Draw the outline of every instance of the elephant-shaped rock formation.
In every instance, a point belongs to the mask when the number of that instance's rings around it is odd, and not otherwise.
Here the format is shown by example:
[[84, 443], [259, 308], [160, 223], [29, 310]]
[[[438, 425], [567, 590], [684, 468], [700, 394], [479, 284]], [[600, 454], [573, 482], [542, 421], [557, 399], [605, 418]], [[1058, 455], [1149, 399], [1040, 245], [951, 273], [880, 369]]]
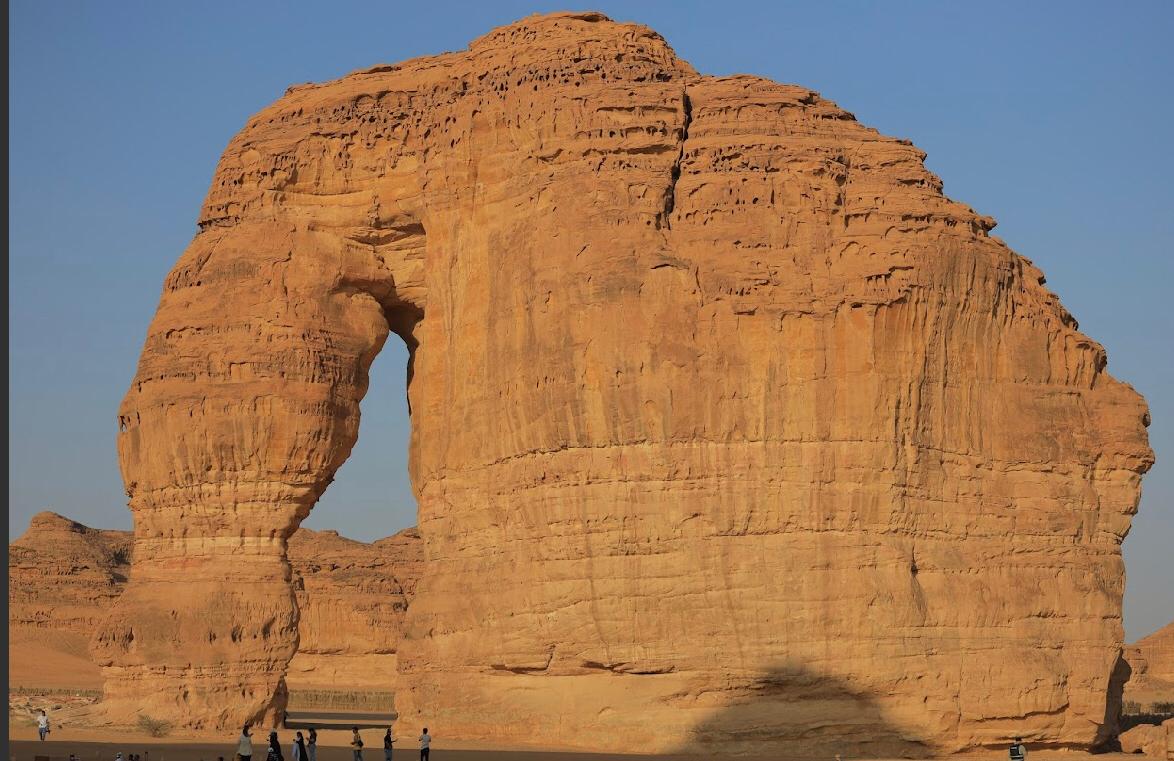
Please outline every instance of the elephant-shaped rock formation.
[[410, 466], [426, 560], [398, 653], [397, 709], [406, 728], [425, 722], [443, 737], [601, 749], [832, 749], [961, 750], [1021, 735], [1040, 746], [1091, 745], [1112, 732], [1112, 684], [1121, 646], [1121, 549], [1151, 457], [1144, 400], [1106, 373], [1106, 356], [1047, 289], [1040, 271], [990, 234], [994, 221], [949, 198], [909, 141], [882, 136], [812, 90], [749, 76], [702, 77], [651, 30], [591, 13], [530, 17], [473, 41], [468, 50], [371, 68], [323, 85], [298, 85], [247, 123], [221, 157], [192, 242], [168, 277], [131, 387], [120, 410], [119, 454], [136, 529], [132, 581], [98, 639], [111, 711], [157, 693], [171, 697], [151, 712], [199, 728], [279, 717], [299, 626], [286, 543], [352, 450], [371, 361], [393, 332], [409, 347]]

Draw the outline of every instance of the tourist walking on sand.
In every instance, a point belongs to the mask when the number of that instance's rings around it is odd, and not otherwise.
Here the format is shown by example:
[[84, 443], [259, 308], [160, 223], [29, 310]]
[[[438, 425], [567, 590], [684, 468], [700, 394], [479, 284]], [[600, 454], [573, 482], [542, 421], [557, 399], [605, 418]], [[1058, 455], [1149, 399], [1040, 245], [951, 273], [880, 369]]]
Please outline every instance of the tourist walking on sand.
[[1027, 753], [1025, 745], [1023, 745], [1021, 737], [1016, 737], [1009, 750], [1010, 761], [1025, 761]]
[[307, 761], [307, 753], [304, 738], [302, 732], [298, 731], [294, 742], [292, 755], [293, 761]]
[[430, 748], [431, 737], [427, 727], [424, 727], [419, 739], [420, 745], [420, 761], [428, 761]]
[[49, 720], [45, 710], [41, 708], [37, 721], [38, 732], [40, 741], [45, 741], [47, 736], [50, 732]]
[[392, 736], [392, 731], [390, 726], [388, 728], [383, 739], [384, 755], [384, 761], [392, 761], [393, 757], [393, 747], [394, 739]]
[[267, 755], [267, 761], [285, 761], [280, 747], [277, 732], [271, 730], [269, 737], [269, 741]]
[[316, 753], [317, 737], [316, 728], [310, 727], [308, 731], [308, 740], [307, 745], [308, 757], [308, 761], [316, 761]]
[[350, 744], [353, 750], [353, 757], [354, 761], [362, 761], [362, 753], [363, 743], [359, 734], [359, 730], [357, 726], [353, 726], [352, 731], [353, 735]]
[[240, 761], [250, 761], [253, 751], [249, 724], [245, 724], [242, 729], [242, 732], [238, 742], [238, 749], [237, 754], [239, 757]]

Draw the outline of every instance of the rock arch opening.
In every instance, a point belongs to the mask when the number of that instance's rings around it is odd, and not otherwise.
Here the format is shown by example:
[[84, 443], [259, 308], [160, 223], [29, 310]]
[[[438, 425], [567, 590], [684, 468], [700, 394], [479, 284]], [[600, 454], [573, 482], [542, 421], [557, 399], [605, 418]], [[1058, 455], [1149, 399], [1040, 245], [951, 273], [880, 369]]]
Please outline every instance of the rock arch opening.
[[368, 369], [368, 386], [362, 400], [357, 443], [299, 530], [290, 537], [288, 549], [299, 616], [297, 650], [285, 670], [289, 710], [294, 717], [343, 710], [385, 713], [394, 709], [397, 652], [407, 609], [420, 574], [422, 548], [416, 528], [416, 504], [409, 477], [408, 456], [410, 433], [407, 392], [414, 339], [410, 331], [418, 319], [418, 310], [401, 308], [387, 315], [391, 333]]
[[411, 331], [422, 316], [419, 310], [408, 306], [397, 306], [385, 311], [390, 333], [367, 369], [367, 385], [360, 403], [360, 420], [355, 444], [301, 527], [318, 531], [334, 530], [346, 537], [370, 543], [417, 524], [416, 501], [409, 473], [411, 418], [409, 391], [418, 341]]

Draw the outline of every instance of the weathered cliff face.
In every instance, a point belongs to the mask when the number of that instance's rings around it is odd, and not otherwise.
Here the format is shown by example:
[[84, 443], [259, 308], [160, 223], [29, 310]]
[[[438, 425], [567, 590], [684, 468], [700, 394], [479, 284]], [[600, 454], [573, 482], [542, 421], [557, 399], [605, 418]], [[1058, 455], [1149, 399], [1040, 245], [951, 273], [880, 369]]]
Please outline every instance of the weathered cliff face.
[[1124, 700], [1138, 704], [1144, 709], [1158, 702], [1174, 702], [1174, 622], [1125, 648], [1124, 657], [1130, 668], [1130, 676], [1124, 691]]
[[286, 673], [290, 692], [305, 690], [394, 692], [396, 684], [396, 656], [403, 633], [404, 618], [422, 570], [422, 548], [418, 532], [412, 528], [369, 544], [347, 539], [334, 532], [299, 529], [288, 543], [299, 614], [299, 645]]
[[9, 685], [27, 687], [93, 689], [101, 687], [101, 674], [88, 655], [87, 646], [122, 590], [130, 568], [131, 532], [95, 530], [52, 512], [42, 512], [33, 517], [26, 533], [9, 545]]
[[102, 635], [108, 700], [116, 704], [155, 690], [178, 696], [168, 719], [233, 724], [281, 707], [281, 676], [295, 647], [297, 616], [286, 542], [353, 447], [370, 362], [392, 331], [410, 347], [411, 472], [427, 561], [399, 654], [401, 722], [436, 726], [438, 735], [597, 748], [900, 752], [965, 748], [1021, 734], [1035, 745], [1092, 744], [1105, 734], [1107, 688], [1121, 649], [1122, 543], [1150, 461], [1143, 399], [1105, 373], [1105, 351], [1079, 331], [1035, 267], [988, 233], [995, 222], [946, 197], [915, 146], [875, 132], [811, 90], [752, 77], [701, 77], [650, 30], [588, 14], [532, 17], [478, 39], [466, 51], [369, 69], [321, 86], [300, 85], [249, 121], [221, 158], [193, 241], [168, 278], [120, 419], [119, 451], [135, 524], [135, 579]]

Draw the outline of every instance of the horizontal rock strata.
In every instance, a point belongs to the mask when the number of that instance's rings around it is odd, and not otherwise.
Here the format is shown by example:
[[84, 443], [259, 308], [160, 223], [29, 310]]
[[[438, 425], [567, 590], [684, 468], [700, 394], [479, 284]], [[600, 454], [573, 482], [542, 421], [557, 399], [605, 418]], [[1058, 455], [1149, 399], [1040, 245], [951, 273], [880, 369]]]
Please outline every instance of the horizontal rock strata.
[[340, 537], [337, 532], [299, 529], [290, 540], [289, 551], [299, 612], [297, 652], [289, 664], [286, 682], [292, 694], [304, 691], [393, 693], [396, 685], [396, 658], [406, 613], [422, 569], [422, 548], [417, 530], [410, 529], [369, 544]]
[[100, 671], [88, 654], [88, 645], [125, 586], [131, 563], [132, 533], [93, 529], [52, 512], [41, 512], [33, 517], [27, 531], [9, 545], [9, 685], [14, 687], [100, 689], [102, 682]]
[[909, 141], [883, 136], [809, 89], [748, 76], [702, 77], [651, 30], [586, 13], [529, 18], [477, 39], [464, 51], [368, 69], [324, 85], [300, 85], [251, 119], [224, 151], [198, 222], [200, 230], [169, 276], [120, 417], [119, 452], [135, 525], [135, 574], [100, 638], [110, 703], [156, 692], [178, 696], [166, 715], [189, 725], [231, 725], [282, 710], [283, 674], [297, 644], [297, 605], [286, 543], [353, 447], [371, 360], [394, 332], [410, 349], [411, 460], [426, 562], [398, 653], [400, 721], [436, 727], [437, 736], [606, 750], [912, 754], [999, 745], [1019, 733], [1035, 747], [1094, 745], [1113, 732], [1108, 696], [1121, 649], [1121, 549], [1151, 457], [1144, 400], [1106, 373], [1106, 351], [1080, 331], [1035, 267], [990, 234], [994, 221], [949, 198]]
[[[419, 533], [413, 528], [369, 544], [348, 539], [333, 531], [298, 530], [288, 544], [299, 614], [297, 651], [289, 666], [289, 688], [295, 693], [392, 693], [395, 689], [397, 648], [403, 632], [403, 620], [421, 572], [422, 554]], [[101, 674], [87, 647], [125, 587], [130, 568], [132, 532], [94, 529], [48, 511], [34, 517], [27, 532], [9, 546], [9, 622], [10, 686], [37, 688], [101, 689]]]
[[1124, 691], [1124, 701], [1137, 704], [1144, 711], [1157, 703], [1168, 703], [1174, 706], [1174, 622], [1124, 648], [1124, 657], [1130, 668], [1130, 675]]

